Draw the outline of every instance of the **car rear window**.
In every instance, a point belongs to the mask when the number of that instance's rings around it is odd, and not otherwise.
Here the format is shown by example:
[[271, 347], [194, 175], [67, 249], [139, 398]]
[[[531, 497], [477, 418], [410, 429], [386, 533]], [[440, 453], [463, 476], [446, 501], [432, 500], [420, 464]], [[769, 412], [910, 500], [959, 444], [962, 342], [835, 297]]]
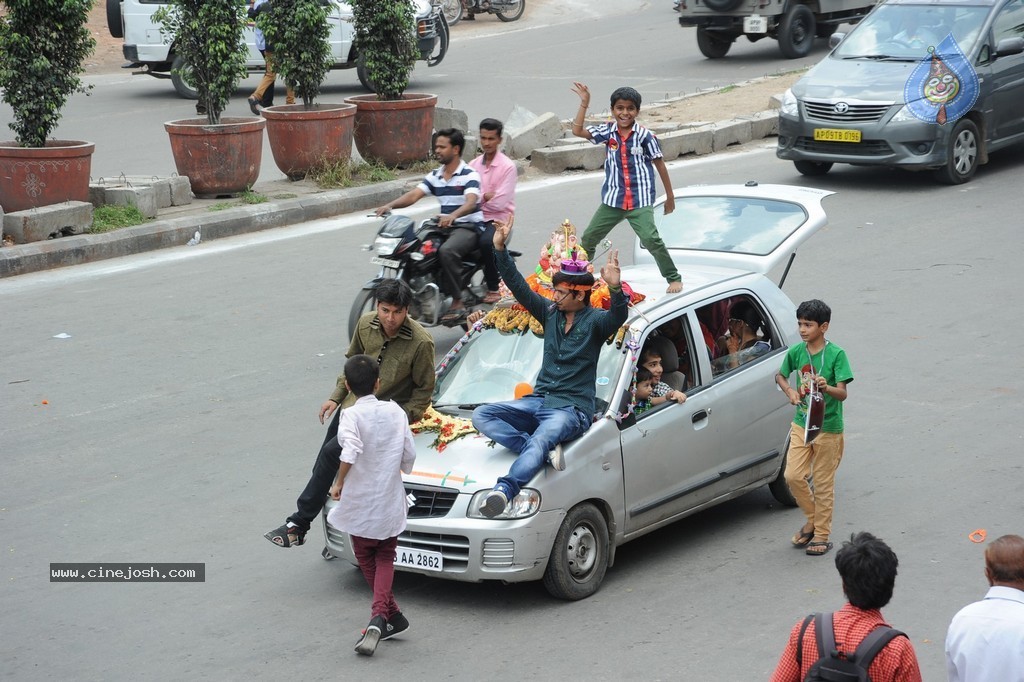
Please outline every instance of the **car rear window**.
[[677, 199], [674, 213], [662, 215], [660, 206], [656, 220], [659, 233], [668, 248], [764, 255], [770, 254], [782, 242], [804, 224], [808, 216], [799, 204], [774, 200], [715, 196]]

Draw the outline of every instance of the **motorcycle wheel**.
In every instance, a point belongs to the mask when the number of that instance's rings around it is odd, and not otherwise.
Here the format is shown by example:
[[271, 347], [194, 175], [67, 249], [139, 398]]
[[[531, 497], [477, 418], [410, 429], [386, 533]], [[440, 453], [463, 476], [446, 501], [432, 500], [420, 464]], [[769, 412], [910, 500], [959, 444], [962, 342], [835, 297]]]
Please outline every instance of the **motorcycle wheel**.
[[462, 0], [443, 0], [442, 7], [443, 14], [449, 26], [453, 26], [459, 22], [462, 19], [464, 10], [462, 4]]
[[364, 289], [359, 292], [354, 301], [350, 312], [348, 330], [350, 339], [354, 336], [359, 319], [366, 313], [373, 311], [376, 307], [376, 289]]
[[508, 4], [508, 9], [497, 11], [496, 14], [498, 19], [504, 22], [510, 22], [518, 20], [523, 15], [525, 8], [525, 0], [519, 0], [516, 2]]

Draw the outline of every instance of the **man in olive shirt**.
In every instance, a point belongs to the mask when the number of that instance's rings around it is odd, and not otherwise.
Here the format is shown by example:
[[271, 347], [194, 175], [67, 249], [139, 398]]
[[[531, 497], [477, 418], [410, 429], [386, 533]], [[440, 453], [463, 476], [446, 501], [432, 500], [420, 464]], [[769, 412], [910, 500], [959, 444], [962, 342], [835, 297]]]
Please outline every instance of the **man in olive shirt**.
[[[365, 314], [359, 320], [346, 357], [364, 354], [376, 358], [380, 369], [380, 387], [376, 394], [379, 400], [393, 400], [405, 410], [410, 423], [419, 421], [429, 404], [435, 383], [433, 338], [418, 323], [407, 316], [413, 293], [405, 282], [396, 279], [384, 279], [376, 290], [377, 311]], [[265, 534], [267, 539], [281, 547], [302, 545], [312, 522], [321, 511], [338, 470], [341, 449], [337, 436], [340, 414], [343, 409], [355, 403], [357, 397], [345, 389], [345, 377], [342, 373], [331, 397], [321, 405], [319, 416], [320, 421], [333, 416], [307, 485], [297, 500], [297, 511], [287, 519], [285, 524]]]

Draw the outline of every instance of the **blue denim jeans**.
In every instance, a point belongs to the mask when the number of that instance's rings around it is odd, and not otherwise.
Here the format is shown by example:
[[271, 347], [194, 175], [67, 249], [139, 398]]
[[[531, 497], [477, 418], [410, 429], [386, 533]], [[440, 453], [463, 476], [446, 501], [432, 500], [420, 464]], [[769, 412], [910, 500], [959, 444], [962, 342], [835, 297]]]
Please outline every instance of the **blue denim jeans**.
[[544, 397], [539, 395], [529, 395], [517, 400], [483, 405], [474, 410], [472, 420], [474, 427], [481, 433], [516, 453], [518, 457], [511, 467], [507, 476], [499, 478], [495, 489], [500, 489], [511, 499], [542, 469], [551, 450], [560, 443], [578, 438], [589, 428], [591, 421], [589, 415], [574, 407], [544, 408]]

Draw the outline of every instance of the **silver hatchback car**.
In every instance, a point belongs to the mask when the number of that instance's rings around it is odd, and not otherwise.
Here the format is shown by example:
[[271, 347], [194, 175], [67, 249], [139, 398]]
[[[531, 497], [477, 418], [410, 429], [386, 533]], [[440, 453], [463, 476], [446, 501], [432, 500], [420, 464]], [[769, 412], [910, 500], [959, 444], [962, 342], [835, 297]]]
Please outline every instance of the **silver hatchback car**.
[[[515, 455], [475, 432], [454, 440], [478, 404], [512, 399], [523, 383], [532, 384], [541, 366], [543, 338], [532, 333], [489, 328], [473, 332], [441, 362], [432, 406], [440, 413], [436, 427], [416, 435], [417, 459], [412, 474], [403, 476], [410, 503], [407, 529], [399, 538], [396, 566], [401, 570], [461, 581], [542, 581], [552, 596], [581, 600], [598, 590], [619, 546], [648, 532], [767, 484], [780, 503], [796, 504], [782, 475], [793, 409], [773, 380], [788, 346], [799, 341], [793, 303], [767, 275], [788, 269], [799, 245], [827, 223], [821, 202], [830, 192], [810, 188], [752, 184], [692, 187], [675, 192], [676, 211], [666, 217], [657, 207], [658, 228], [683, 275], [683, 294], [664, 295], [664, 282], [648, 252], [636, 245], [633, 266], [622, 269], [624, 281], [648, 298], [630, 308], [627, 323], [601, 352], [595, 385], [598, 409], [591, 429], [564, 449], [566, 470], [542, 469], [497, 518], [486, 518], [477, 510], [497, 478], [507, 472]], [[635, 417], [630, 408], [639, 350], [649, 343], [659, 346], [667, 382], [688, 393], [685, 404], [665, 403]], [[735, 364], [709, 347], [726, 326], [730, 307], [741, 300], [754, 307], [763, 320], [761, 354]], [[348, 536], [325, 523], [325, 558], [340, 556], [355, 564]]]
[[[896, 166], [914, 170], [933, 170], [940, 181], [954, 185], [968, 181], [993, 151], [1024, 139], [1024, 10], [1023, 0], [885, 0], [848, 34], [833, 34], [834, 50], [787, 91], [780, 110], [777, 157], [793, 161], [801, 174], [812, 176], [826, 174], [835, 163]], [[960, 96], [962, 111], [946, 119], [944, 107], [934, 122], [920, 117], [929, 100], [941, 103], [929, 79], [941, 89], [948, 83], [959, 90], [946, 90], [952, 97]], [[915, 73], [926, 77], [915, 86]]]

